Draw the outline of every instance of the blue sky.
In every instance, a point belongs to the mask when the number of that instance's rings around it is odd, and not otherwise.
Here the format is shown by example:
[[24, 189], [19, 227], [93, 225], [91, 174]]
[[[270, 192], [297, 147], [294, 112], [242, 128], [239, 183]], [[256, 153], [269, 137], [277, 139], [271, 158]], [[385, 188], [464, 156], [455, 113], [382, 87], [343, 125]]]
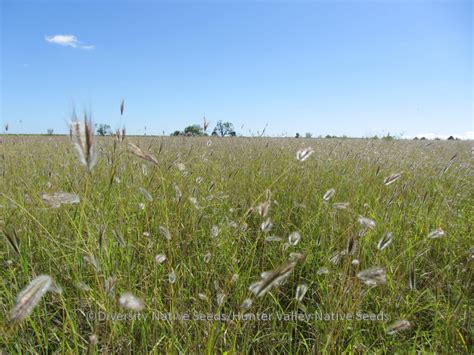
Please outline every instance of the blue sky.
[[[90, 110], [95, 123], [108, 123], [114, 128], [124, 125], [131, 134], [143, 134], [146, 125], [148, 134], [169, 133], [208, 118], [211, 128], [219, 120], [234, 122], [237, 133], [248, 135], [266, 128], [268, 134], [275, 135], [311, 132], [315, 136], [329, 134], [359, 136], [390, 133], [411, 136], [418, 134], [473, 135], [472, 8], [471, 1], [249, 1], [43, 1], [1, 0], [1, 117], [3, 125], [8, 123], [11, 133], [44, 133], [51, 127], [58, 133], [68, 131], [67, 125], [73, 106], [79, 111]], [[126, 103], [123, 119], [119, 113], [119, 104], [123, 97]]]

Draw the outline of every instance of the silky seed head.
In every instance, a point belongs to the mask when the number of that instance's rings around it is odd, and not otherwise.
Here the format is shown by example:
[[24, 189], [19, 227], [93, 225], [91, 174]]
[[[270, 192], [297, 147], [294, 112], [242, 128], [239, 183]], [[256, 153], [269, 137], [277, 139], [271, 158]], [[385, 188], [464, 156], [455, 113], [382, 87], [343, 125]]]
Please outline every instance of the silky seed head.
[[387, 334], [390, 335], [409, 329], [412, 327], [411, 323], [407, 320], [397, 320], [388, 326], [387, 330]]
[[379, 241], [377, 245], [378, 250], [382, 250], [389, 246], [392, 242], [392, 233], [388, 232], [386, 233], [385, 233]]
[[384, 268], [377, 266], [374, 267], [370, 268], [362, 271], [357, 274], [357, 277], [367, 285], [370, 286], [375, 286], [386, 283], [386, 273]]
[[144, 307], [143, 301], [130, 293], [124, 293], [120, 296], [119, 300], [119, 304], [123, 307], [131, 310], [138, 311], [142, 310]]
[[324, 193], [323, 200], [326, 202], [328, 202], [334, 195], [336, 191], [334, 188], [329, 189], [325, 194]]
[[434, 239], [439, 238], [444, 236], [445, 234], [444, 230], [440, 228], [437, 229], [432, 231], [428, 234], [428, 238], [430, 239]]
[[296, 295], [295, 297], [298, 302], [301, 302], [306, 293], [308, 289], [307, 285], [305, 284], [300, 284], [302, 285], [298, 285], [296, 291]]
[[401, 173], [395, 173], [389, 176], [384, 179], [384, 185], [388, 186], [389, 185], [390, 185], [399, 179], [400, 179], [401, 175]]
[[266, 218], [268, 219], [266, 220], [261, 224], [261, 228], [262, 232], [266, 233], [270, 232], [273, 226], [273, 223], [272, 223], [270, 218]]
[[310, 147], [306, 148], [304, 148], [297, 151], [296, 156], [296, 157], [298, 161], [302, 162], [308, 159], [314, 152], [314, 150]]
[[371, 229], [374, 229], [376, 225], [375, 221], [372, 220], [368, 218], [361, 216], [359, 216], [358, 221], [363, 227]]
[[166, 261], [167, 258], [165, 254], [158, 254], [155, 256], [155, 260], [157, 264], [161, 264], [165, 261]]
[[291, 246], [296, 246], [299, 242], [301, 239], [301, 234], [299, 232], [295, 231], [290, 234], [288, 238], [288, 241]]
[[35, 307], [47, 291], [50, 290], [53, 285], [53, 279], [48, 275], [40, 275], [30, 282], [18, 295], [16, 299], [16, 303], [9, 315], [9, 319], [14, 322], [20, 321], [24, 319], [29, 316]]
[[244, 310], [248, 310], [252, 305], [253, 302], [252, 299], [248, 298], [244, 300], [240, 307], [241, 308]]

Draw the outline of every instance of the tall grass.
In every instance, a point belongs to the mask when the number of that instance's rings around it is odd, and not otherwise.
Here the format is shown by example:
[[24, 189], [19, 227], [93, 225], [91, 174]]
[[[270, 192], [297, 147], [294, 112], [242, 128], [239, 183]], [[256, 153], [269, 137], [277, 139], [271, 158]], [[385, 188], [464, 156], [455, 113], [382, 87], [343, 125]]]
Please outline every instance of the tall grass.
[[[466, 353], [472, 350], [473, 210], [472, 206], [473, 188], [472, 142], [446, 142], [354, 140], [211, 138], [128, 138], [122, 143], [111, 138], [96, 139], [97, 163], [90, 172], [81, 165], [68, 138], [5, 136], [0, 147], [0, 220], [2, 232], [0, 302], [0, 350], [8, 353], [31, 352], [192, 352], [196, 353], [235, 352], [402, 352], [421, 351]], [[63, 292], [45, 294], [27, 319], [14, 323], [8, 318], [19, 294], [36, 276], [44, 274], [51, 276]], [[248, 289], [252, 284], [266, 281], [291, 263], [291, 269], [258, 298]], [[59, 192], [78, 194], [80, 202], [51, 207], [41, 197]], [[370, 277], [383, 277], [360, 272], [382, 267], [386, 282], [370, 283]], [[145, 160], [130, 152], [126, 142], [133, 143], [146, 156], [157, 158]], [[292, 314], [331, 316], [325, 320], [289, 318]], [[219, 314], [234, 315], [234, 320], [212, 320]], [[428, 234], [440, 228], [445, 235], [429, 239]], [[346, 209], [333, 208], [334, 203], [349, 203]], [[363, 218], [375, 222], [369, 228], [359, 221]], [[268, 218], [272, 229], [261, 228]], [[339, 319], [349, 313], [353, 320]]]

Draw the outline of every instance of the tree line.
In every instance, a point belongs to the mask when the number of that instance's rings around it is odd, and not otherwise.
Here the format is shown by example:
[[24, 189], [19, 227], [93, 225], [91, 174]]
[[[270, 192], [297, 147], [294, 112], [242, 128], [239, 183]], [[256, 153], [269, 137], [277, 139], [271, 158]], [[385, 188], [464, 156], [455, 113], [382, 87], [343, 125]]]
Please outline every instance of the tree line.
[[[208, 136], [207, 129], [206, 120], [204, 120], [204, 124], [203, 126], [196, 124], [188, 126], [182, 131], [177, 130], [170, 135], [173, 136]], [[211, 134], [213, 136], [218, 136], [222, 137], [231, 136], [236, 136], [236, 132], [235, 132], [233, 124], [229, 122], [224, 122], [220, 120], [217, 123]]]

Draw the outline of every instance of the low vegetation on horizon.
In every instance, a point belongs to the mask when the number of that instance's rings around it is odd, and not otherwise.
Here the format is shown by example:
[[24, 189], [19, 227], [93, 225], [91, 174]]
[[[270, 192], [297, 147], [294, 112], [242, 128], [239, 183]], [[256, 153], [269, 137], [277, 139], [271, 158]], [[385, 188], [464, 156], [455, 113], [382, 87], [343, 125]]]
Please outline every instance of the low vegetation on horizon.
[[407, 352], [470, 353], [473, 342], [472, 328], [474, 240], [472, 199], [474, 195], [473, 142], [327, 139], [262, 138], [172, 137], [126, 137], [124, 130], [97, 140], [89, 121], [72, 123], [70, 137], [26, 137], [4, 136], [0, 146], [0, 231], [3, 246], [0, 250], [0, 353], [121, 353], [125, 352], [188, 353], [341, 353], [384, 353]]

